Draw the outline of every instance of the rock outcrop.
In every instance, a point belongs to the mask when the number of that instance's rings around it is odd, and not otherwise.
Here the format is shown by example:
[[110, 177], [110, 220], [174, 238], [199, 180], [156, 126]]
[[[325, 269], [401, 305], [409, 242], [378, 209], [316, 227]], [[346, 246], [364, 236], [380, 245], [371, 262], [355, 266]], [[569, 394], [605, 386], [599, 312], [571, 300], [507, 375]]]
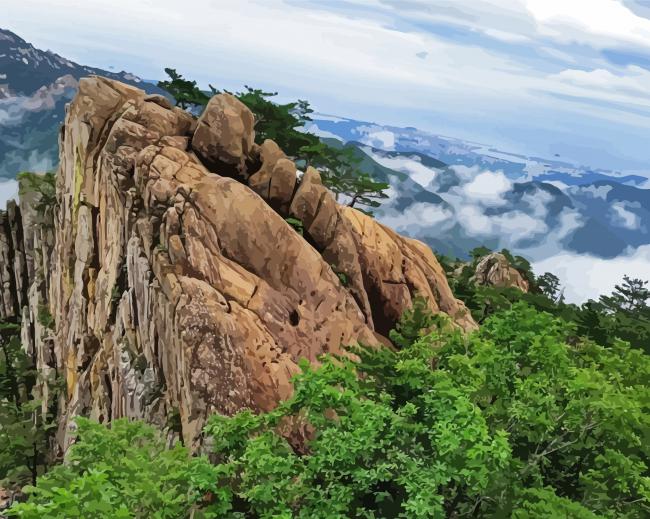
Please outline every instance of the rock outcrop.
[[[212, 412], [233, 413], [243, 408], [266, 411], [291, 393], [290, 380], [301, 357], [315, 362], [319, 356], [358, 341], [371, 345], [390, 342], [386, 335], [417, 294], [425, 295], [432, 310], [446, 313], [466, 331], [477, 327], [466, 308], [453, 297], [442, 269], [426, 245], [399, 235], [356, 210], [339, 206], [321, 181], [319, 173], [310, 167], [298, 181], [295, 164], [271, 141], [255, 144], [253, 116], [238, 100], [226, 94], [214, 97], [198, 121], [160, 96], [149, 96], [134, 87], [99, 77], [82, 79], [78, 95], [68, 108], [61, 135], [56, 207], [37, 215], [25, 199], [0, 217], [0, 316], [21, 319], [24, 340], [44, 374], [41, 391], [46, 401], [52, 397], [56, 379], [62, 379], [65, 390], [59, 393], [60, 429], [57, 442], [66, 448], [72, 418], [82, 414], [104, 421], [123, 416], [145, 419], [165, 427], [169, 416], [180, 417], [180, 433], [188, 444], [197, 444], [206, 416]], [[290, 217], [303, 222], [302, 236], [285, 220]]]
[[519, 271], [512, 267], [505, 256], [500, 253], [492, 253], [482, 258], [477, 265], [473, 280], [477, 285], [490, 286], [502, 288], [507, 287], [514, 287], [519, 289], [524, 292], [528, 292], [529, 288], [529, 284]]

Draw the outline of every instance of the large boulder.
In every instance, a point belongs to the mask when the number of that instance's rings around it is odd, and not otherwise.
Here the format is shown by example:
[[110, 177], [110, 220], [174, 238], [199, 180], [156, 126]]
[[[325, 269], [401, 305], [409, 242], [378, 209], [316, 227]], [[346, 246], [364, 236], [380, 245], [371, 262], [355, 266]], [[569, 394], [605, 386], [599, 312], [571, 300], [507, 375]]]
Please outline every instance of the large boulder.
[[492, 253], [482, 258], [477, 265], [475, 273], [472, 279], [477, 285], [497, 287], [499, 288], [514, 287], [519, 289], [524, 292], [528, 292], [529, 288], [529, 284], [519, 271], [512, 267], [505, 256], [500, 253]]
[[220, 171], [231, 176], [246, 177], [246, 159], [250, 156], [254, 143], [255, 134], [254, 129], [254, 117], [251, 111], [235, 97], [229, 94], [220, 94], [212, 97], [199, 119], [192, 140], [192, 148], [204, 164], [212, 170]]

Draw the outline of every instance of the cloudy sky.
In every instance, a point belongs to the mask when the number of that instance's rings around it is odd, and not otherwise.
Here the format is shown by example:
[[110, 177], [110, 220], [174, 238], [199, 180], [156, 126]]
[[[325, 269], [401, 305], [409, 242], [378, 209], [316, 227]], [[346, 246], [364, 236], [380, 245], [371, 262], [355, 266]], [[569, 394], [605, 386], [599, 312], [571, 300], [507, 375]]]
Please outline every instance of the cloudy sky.
[[306, 98], [321, 112], [389, 124], [409, 126], [495, 145], [509, 151], [541, 156], [555, 156], [595, 167], [647, 173], [650, 156], [647, 135], [650, 124], [650, 0], [229, 0], [110, 0], [2, 0], [2, 24], [39, 47], [47, 48], [83, 64], [131, 71], [147, 79], [159, 79], [164, 67], [171, 66], [205, 86], [209, 83], [234, 90], [246, 84], [277, 90], [284, 96]]

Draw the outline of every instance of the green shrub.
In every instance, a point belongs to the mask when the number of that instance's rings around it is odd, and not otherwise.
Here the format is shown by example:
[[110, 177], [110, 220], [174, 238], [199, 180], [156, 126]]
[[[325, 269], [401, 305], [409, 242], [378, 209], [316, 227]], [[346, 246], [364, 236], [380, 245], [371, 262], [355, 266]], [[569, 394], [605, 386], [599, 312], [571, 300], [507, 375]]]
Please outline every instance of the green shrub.
[[35, 208], [37, 212], [42, 215], [49, 209], [55, 206], [57, 202], [56, 197], [56, 175], [52, 172], [48, 172], [43, 174], [39, 174], [30, 172], [22, 172], [17, 175], [19, 183], [19, 194], [23, 196], [29, 193], [36, 193], [37, 197]]
[[44, 328], [49, 329], [54, 329], [55, 321], [49, 310], [49, 308], [46, 304], [42, 304], [38, 306], [38, 311], [37, 320]]
[[163, 518], [175, 519], [189, 516], [194, 505], [202, 500], [205, 492], [212, 488], [218, 477], [217, 469], [202, 457], [190, 457], [187, 449], [177, 444], [169, 450], [159, 432], [142, 422], [130, 422], [125, 419], [114, 420], [109, 427], [78, 417], [77, 441], [71, 448], [66, 463], [53, 468], [48, 474], [40, 478], [36, 487], [27, 487], [28, 502], [12, 506], [8, 516], [27, 519], [82, 518]]
[[295, 229], [297, 233], [303, 236], [304, 232], [304, 226], [302, 220], [296, 218], [290, 217], [286, 218], [285, 217], [285, 221]]
[[[575, 332], [567, 323], [520, 303], [487, 321], [482, 330], [467, 337], [440, 325], [424, 336], [415, 332], [415, 322], [434, 326], [416, 308], [396, 332], [402, 340], [402, 350], [362, 348], [355, 350], [361, 360], [326, 357], [319, 368], [302, 363], [302, 372], [295, 380], [295, 395], [273, 412], [257, 416], [246, 410], [233, 418], [214, 416], [205, 430], [214, 438], [222, 489], [221, 506], [243, 517], [449, 517], [468, 515], [487, 517], [592, 517], [596, 515], [641, 518], [650, 514], [650, 482], [648, 470], [650, 423], [648, 382], [650, 367], [647, 356], [620, 343], [610, 350], [585, 341], [571, 347], [565, 340]], [[314, 431], [306, 445], [297, 450], [276, 431], [288, 419], [308, 425]]]
[[37, 374], [33, 367], [31, 358], [24, 352], [19, 338], [20, 326], [12, 322], [0, 321], [0, 486], [14, 490], [28, 483], [34, 483], [38, 475], [44, 471], [47, 463], [46, 457], [49, 432], [52, 426], [47, 415], [43, 416], [40, 401], [32, 398], [32, 389], [36, 381]]
[[644, 518], [650, 515], [650, 478], [648, 474], [650, 443], [650, 362], [646, 354], [617, 340], [609, 349], [587, 340], [575, 340], [575, 326], [520, 302], [488, 318], [481, 330], [466, 336], [445, 320], [429, 314], [419, 299], [390, 336], [402, 349], [354, 347], [355, 356], [324, 356], [319, 367], [301, 361], [301, 372], [294, 378], [294, 395], [273, 411], [257, 415], [247, 409], [232, 417], [211, 416], [204, 432], [211, 437], [213, 466], [204, 458], [190, 458], [186, 450], [178, 445], [168, 451], [159, 435], [146, 425], [118, 420], [110, 428], [79, 419], [79, 437], [66, 463], [40, 478], [27, 503], [14, 506], [9, 516], [26, 518], [83, 517], [219, 517], [388, 518], [499, 517]]

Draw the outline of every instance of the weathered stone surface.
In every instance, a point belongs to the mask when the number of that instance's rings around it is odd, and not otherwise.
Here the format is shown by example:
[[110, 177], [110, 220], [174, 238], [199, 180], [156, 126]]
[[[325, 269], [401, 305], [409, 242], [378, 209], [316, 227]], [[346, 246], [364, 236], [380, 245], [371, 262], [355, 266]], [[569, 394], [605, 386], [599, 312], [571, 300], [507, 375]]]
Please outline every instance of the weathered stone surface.
[[230, 94], [219, 94], [212, 98], [198, 121], [197, 127], [192, 140], [193, 149], [207, 167], [216, 171], [220, 169], [225, 173], [242, 177], [246, 175], [245, 159], [250, 155], [254, 142], [254, 116], [240, 101]]
[[510, 265], [506, 257], [500, 253], [493, 253], [481, 259], [476, 268], [476, 272], [472, 279], [479, 285], [498, 287], [514, 287], [526, 292], [529, 290], [529, 284], [517, 270]]
[[[242, 408], [267, 411], [291, 393], [290, 379], [301, 357], [314, 361], [325, 352], [340, 352], [345, 345], [359, 341], [370, 345], [388, 342], [387, 333], [418, 292], [428, 298], [431, 309], [447, 313], [464, 329], [476, 327], [465, 307], [453, 297], [441, 267], [426, 245], [400, 236], [357, 211], [339, 206], [311, 167], [298, 182], [295, 166], [271, 140], [254, 146], [253, 115], [231, 95], [214, 96], [198, 124], [189, 114], [134, 88], [101, 78], [82, 79], [79, 94], [69, 106], [61, 139], [61, 163], [57, 178], [57, 205], [48, 217], [22, 214], [40, 224], [25, 235], [23, 250], [40, 250], [39, 254], [23, 252], [24, 300], [15, 297], [16, 273], [5, 266], [13, 262], [18, 249], [5, 215], [0, 218], [0, 260], [0, 281], [11, 284], [9, 293], [1, 292], [0, 304], [23, 317], [23, 334], [41, 370], [48, 374], [39, 387], [47, 402], [55, 375], [65, 380], [66, 392], [61, 397], [59, 443], [65, 449], [74, 415], [87, 415], [104, 422], [122, 416], [146, 419], [165, 428], [171, 415], [180, 416], [181, 433], [188, 444], [196, 444], [208, 413], [233, 413]], [[37, 316], [44, 307], [53, 317], [53, 329], [46, 329]], [[304, 237], [284, 220], [290, 216], [303, 221]]]
[[476, 329], [477, 325], [463, 303], [454, 298], [443, 270], [429, 247], [419, 241], [403, 237], [364, 214], [349, 208], [343, 208], [342, 213], [356, 233], [358, 253], [364, 278], [364, 284], [371, 304], [376, 331], [383, 335], [387, 334], [405, 310], [411, 306], [413, 298], [418, 295], [424, 297], [432, 311], [446, 313], [460, 326], [466, 330]]

